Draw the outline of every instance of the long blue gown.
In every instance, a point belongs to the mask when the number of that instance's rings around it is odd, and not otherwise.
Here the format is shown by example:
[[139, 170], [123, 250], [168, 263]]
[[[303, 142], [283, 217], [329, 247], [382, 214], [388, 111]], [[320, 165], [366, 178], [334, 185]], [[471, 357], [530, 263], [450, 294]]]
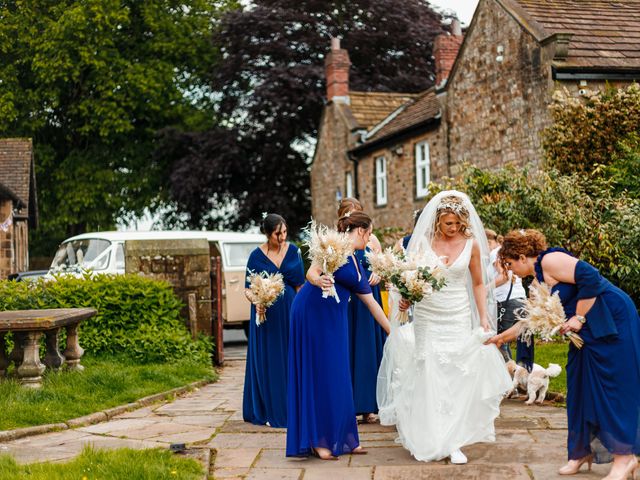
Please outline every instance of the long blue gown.
[[[387, 336], [381, 326], [377, 323], [368, 309], [359, 299], [356, 295], [352, 295], [349, 304], [348, 316], [349, 320], [349, 335], [350, 363], [355, 410], [356, 414], [377, 413], [378, 409], [376, 398], [376, 388], [378, 371], [383, 354], [384, 344]], [[362, 266], [361, 271], [365, 274], [367, 282], [371, 274], [368, 261], [365, 255], [365, 250], [356, 250], [355, 256]], [[374, 297], [378, 304], [382, 304], [379, 285], [370, 288]]]
[[[286, 390], [290, 308], [296, 294], [295, 288], [304, 283], [304, 269], [299, 250], [295, 245], [290, 244], [279, 269], [260, 248], [256, 248], [250, 255], [247, 266], [247, 277], [250, 272], [282, 273], [286, 289], [283, 294], [266, 312], [266, 321], [257, 327], [255, 320], [256, 314], [254, 305], [251, 309], [243, 399], [243, 417], [245, 421], [260, 425], [268, 424], [273, 427], [287, 427]], [[249, 286], [248, 280], [245, 286]]]
[[[552, 288], [552, 292], [558, 292], [568, 319], [576, 314], [576, 304], [579, 299], [596, 298], [595, 303], [586, 315], [586, 321], [579, 333], [585, 345], [579, 350], [570, 343], [567, 368], [568, 459], [579, 459], [593, 452], [597, 463], [611, 462], [611, 454], [640, 454], [640, 320], [636, 307], [629, 296], [600, 275], [599, 271], [585, 261], [578, 261], [575, 268], [575, 284], [559, 283]], [[542, 257], [548, 253], [558, 251], [571, 254], [562, 248], [551, 248], [541, 254], [535, 266], [537, 279], [543, 282]]]
[[322, 289], [306, 282], [294, 300], [291, 311], [291, 326], [289, 346], [289, 380], [287, 390], [288, 421], [286, 451], [286, 456], [308, 456], [313, 448], [321, 447], [329, 449], [334, 456], [350, 452], [359, 446], [349, 362], [348, 323], [347, 313], [349, 294], [354, 293], [372, 293], [364, 273], [359, 280], [357, 265], [351, 256], [348, 262], [335, 272], [335, 287], [341, 300], [338, 304], [334, 297], [322, 298]]

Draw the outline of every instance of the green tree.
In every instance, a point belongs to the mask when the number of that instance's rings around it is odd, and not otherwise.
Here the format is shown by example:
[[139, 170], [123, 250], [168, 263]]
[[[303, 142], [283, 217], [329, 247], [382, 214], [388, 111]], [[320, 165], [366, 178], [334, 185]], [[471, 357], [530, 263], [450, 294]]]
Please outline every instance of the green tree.
[[165, 197], [166, 165], [152, 158], [156, 134], [160, 129], [171, 126], [200, 130], [212, 126], [213, 106], [202, 68], [216, 64], [220, 52], [211, 45], [210, 38], [218, 15], [237, 6], [234, 0], [146, 0], [32, 1], [0, 1], [0, 137], [24, 136], [34, 139], [41, 225], [33, 234], [32, 246], [36, 253], [50, 254], [57, 242], [69, 235], [87, 230], [112, 228], [119, 217], [138, 214], [145, 208], [159, 205]]

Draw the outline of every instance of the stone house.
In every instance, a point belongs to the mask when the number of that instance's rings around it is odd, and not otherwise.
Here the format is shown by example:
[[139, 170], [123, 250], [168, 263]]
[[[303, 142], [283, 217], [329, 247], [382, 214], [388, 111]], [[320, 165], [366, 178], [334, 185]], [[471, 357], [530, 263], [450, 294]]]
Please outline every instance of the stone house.
[[0, 279], [6, 279], [9, 274], [29, 270], [28, 237], [29, 228], [37, 228], [38, 216], [32, 139], [20, 139], [0, 139]]
[[497, 168], [507, 163], [537, 165], [542, 159], [542, 132], [550, 123], [548, 106], [556, 89], [566, 88], [575, 95], [602, 88], [607, 84], [624, 85], [640, 78], [640, 2], [604, 2], [573, 0], [480, 0], [472, 21], [463, 35], [458, 25], [453, 25], [450, 34], [440, 36], [435, 40], [436, 86], [419, 94], [400, 94], [351, 92], [348, 85], [349, 53], [334, 42], [326, 59], [327, 101], [322, 117], [311, 172], [312, 214], [319, 221], [330, 224], [335, 221], [336, 199], [346, 196], [357, 196], [379, 227], [394, 226], [409, 229], [412, 222], [411, 213], [425, 203], [429, 182], [445, 176], [456, 176], [465, 163], [472, 163], [482, 168]]

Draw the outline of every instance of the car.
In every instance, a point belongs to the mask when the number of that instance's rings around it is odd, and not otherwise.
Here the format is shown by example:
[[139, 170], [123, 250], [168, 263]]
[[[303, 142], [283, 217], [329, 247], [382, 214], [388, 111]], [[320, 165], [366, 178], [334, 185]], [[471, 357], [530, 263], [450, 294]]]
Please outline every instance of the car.
[[8, 276], [8, 280], [21, 281], [37, 281], [38, 279], [47, 275], [49, 271], [47, 270], [31, 270], [33, 271], [28, 271], [13, 273]]

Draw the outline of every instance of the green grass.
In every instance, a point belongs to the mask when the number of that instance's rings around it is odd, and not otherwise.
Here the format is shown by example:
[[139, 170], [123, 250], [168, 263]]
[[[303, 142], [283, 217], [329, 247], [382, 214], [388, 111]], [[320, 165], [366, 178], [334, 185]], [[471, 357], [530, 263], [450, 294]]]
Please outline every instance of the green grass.
[[0, 480], [92, 480], [96, 479], [105, 480], [158, 480], [171, 479], [190, 480], [201, 479], [204, 473], [201, 465], [196, 460], [179, 457], [166, 450], [151, 449], [145, 450], [120, 449], [111, 451], [103, 450], [95, 450], [90, 447], [86, 447], [79, 457], [67, 463], [47, 463], [24, 465], [19, 465], [8, 455], [0, 455]]
[[42, 389], [34, 390], [22, 387], [14, 378], [0, 380], [0, 430], [4, 430], [53, 423], [57, 423], [131, 402], [146, 396], [176, 388], [203, 379], [215, 379], [215, 373], [210, 365], [186, 361], [178, 362], [141, 364], [124, 356], [104, 357], [84, 356], [82, 362], [85, 367], [84, 372], [50, 372], [45, 375]]
[[[561, 366], [562, 370], [561, 374], [557, 377], [550, 379], [549, 391], [560, 393], [566, 395], [566, 372], [565, 370], [567, 361], [568, 343], [564, 342], [560, 343], [537, 342], [535, 346], [534, 361], [546, 369], [549, 363], [555, 363]], [[515, 360], [515, 342], [512, 345], [512, 356]]]

